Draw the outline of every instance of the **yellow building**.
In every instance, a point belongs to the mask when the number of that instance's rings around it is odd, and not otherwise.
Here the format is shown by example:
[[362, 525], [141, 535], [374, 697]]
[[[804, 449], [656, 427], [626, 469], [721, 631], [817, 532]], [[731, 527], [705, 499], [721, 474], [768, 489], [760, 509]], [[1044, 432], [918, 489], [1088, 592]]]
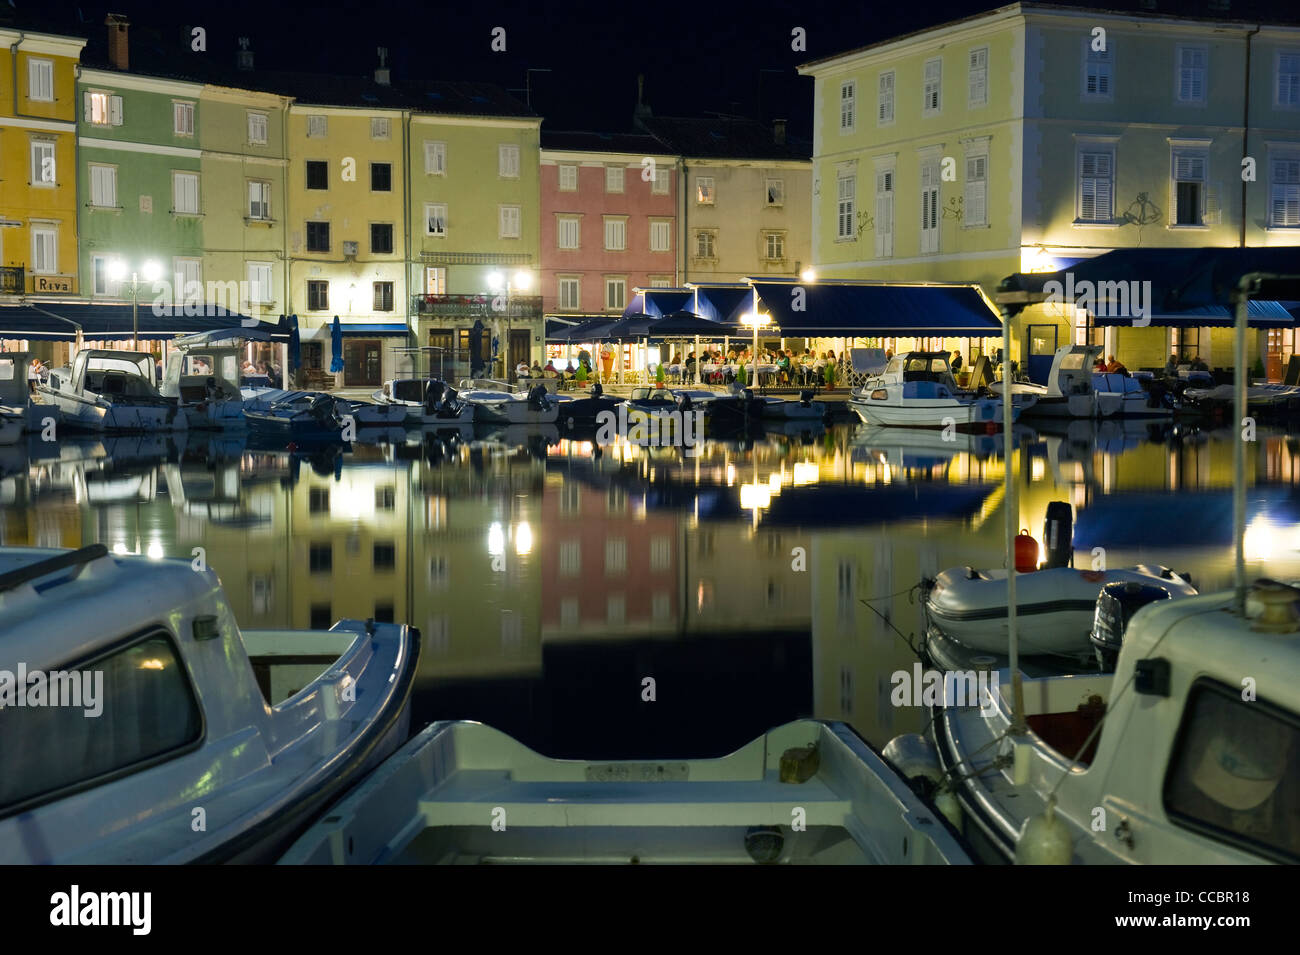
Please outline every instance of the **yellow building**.
[[0, 170], [0, 261], [5, 266], [0, 291], [4, 294], [70, 294], [78, 292], [77, 183], [75, 155], [77, 97], [75, 71], [86, 39], [0, 29]]

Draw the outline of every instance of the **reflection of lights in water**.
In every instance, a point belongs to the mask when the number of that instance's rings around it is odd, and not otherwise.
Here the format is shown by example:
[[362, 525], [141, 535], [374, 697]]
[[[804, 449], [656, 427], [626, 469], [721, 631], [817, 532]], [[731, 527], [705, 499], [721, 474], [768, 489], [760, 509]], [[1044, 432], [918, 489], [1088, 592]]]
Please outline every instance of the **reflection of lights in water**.
[[735, 482], [736, 470], [734, 465], [730, 463], [726, 465], [725, 474], [725, 482], [728, 487], [733, 486]]
[[768, 485], [772, 494], [779, 494], [782, 486], [781, 474], [774, 472], [769, 475]]
[[514, 537], [516, 554], [524, 556], [530, 553], [533, 545], [533, 537], [530, 525], [526, 522], [521, 522], [515, 529]]
[[1040, 481], [1045, 477], [1046, 471], [1046, 462], [1041, 458], [1034, 457], [1031, 462], [1031, 480], [1035, 482]]
[[334, 483], [330, 489], [331, 516], [336, 519], [358, 521], [364, 518], [373, 518], [375, 513], [375, 479], [365, 480], [355, 475], [350, 475], [345, 471], [342, 480]]
[[1252, 520], [1246, 527], [1244, 537], [1244, 548], [1246, 559], [1254, 561], [1266, 561], [1284, 557], [1293, 556], [1295, 551], [1300, 550], [1300, 526], [1281, 526], [1261, 515]]
[[771, 490], [768, 484], [745, 484], [740, 486], [740, 504], [743, 509], [767, 508], [771, 502]]
[[114, 544], [112, 549], [114, 554], [121, 556], [130, 553], [125, 543], [119, 541]]
[[164, 550], [162, 544], [157, 541], [150, 543], [147, 550], [147, 554], [150, 559], [157, 560], [163, 559], [164, 555]]
[[818, 482], [819, 477], [819, 468], [814, 462], [798, 462], [793, 465], [793, 484], [797, 486], [810, 484]]
[[488, 551], [491, 556], [501, 556], [504, 552], [504, 545], [505, 541], [503, 529], [499, 522], [493, 522], [489, 528], [488, 539]]

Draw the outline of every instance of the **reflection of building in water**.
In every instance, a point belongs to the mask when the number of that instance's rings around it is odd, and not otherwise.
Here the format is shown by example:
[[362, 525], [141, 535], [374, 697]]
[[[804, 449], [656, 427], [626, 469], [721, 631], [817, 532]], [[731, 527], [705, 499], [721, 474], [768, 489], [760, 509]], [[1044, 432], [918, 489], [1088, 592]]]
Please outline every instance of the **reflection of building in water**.
[[[702, 634], [754, 630], [808, 629], [810, 622], [810, 571], [807, 560], [811, 537], [792, 528], [753, 528], [747, 523], [705, 521], [689, 528], [683, 552], [684, 578], [686, 583], [685, 632]], [[799, 558], [795, 548], [803, 548], [806, 558]], [[802, 563], [806, 570], [793, 569]]]

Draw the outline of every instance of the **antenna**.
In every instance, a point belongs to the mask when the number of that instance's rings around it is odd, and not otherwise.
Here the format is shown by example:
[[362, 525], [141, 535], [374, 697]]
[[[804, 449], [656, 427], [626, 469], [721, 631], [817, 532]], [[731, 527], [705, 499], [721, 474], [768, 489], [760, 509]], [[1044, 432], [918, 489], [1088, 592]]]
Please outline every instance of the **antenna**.
[[377, 50], [380, 68], [383, 68], [386, 64], [386, 59], [388, 55], [388, 49], [384, 47], [379, 47]]

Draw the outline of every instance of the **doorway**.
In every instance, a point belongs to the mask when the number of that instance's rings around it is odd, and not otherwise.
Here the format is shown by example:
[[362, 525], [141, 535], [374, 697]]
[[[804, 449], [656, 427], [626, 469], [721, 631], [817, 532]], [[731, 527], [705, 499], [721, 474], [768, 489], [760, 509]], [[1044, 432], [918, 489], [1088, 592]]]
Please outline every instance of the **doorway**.
[[344, 340], [344, 387], [379, 386], [382, 382], [382, 363], [381, 340]]
[[1057, 347], [1058, 326], [1044, 325], [1027, 325], [1028, 348], [1027, 352], [1026, 371], [1031, 381], [1037, 384], [1047, 385]]
[[509, 341], [509, 365], [507, 371], [510, 378], [515, 377], [515, 369], [518, 364], [522, 363], [531, 365], [531, 344], [532, 332], [527, 329], [511, 329]]

